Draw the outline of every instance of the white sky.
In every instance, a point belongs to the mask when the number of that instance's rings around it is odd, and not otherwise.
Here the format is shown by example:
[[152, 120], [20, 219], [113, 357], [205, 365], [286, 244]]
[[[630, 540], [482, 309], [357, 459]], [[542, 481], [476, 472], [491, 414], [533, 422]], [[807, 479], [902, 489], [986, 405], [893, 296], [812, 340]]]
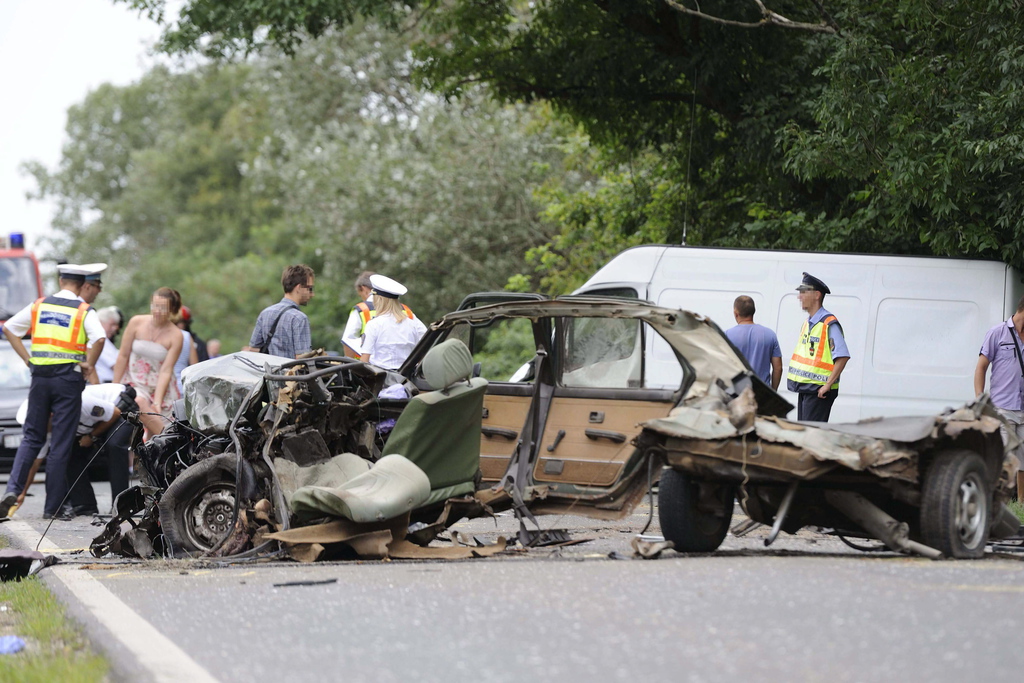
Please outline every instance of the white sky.
[[0, 137], [0, 233], [25, 232], [28, 249], [40, 251], [42, 237], [49, 233], [53, 207], [43, 202], [26, 200], [25, 193], [34, 188], [34, 181], [18, 172], [20, 163], [36, 159], [49, 168], [55, 167], [60, 158], [68, 107], [83, 100], [89, 91], [106, 82], [124, 86], [136, 80], [158, 59], [148, 55], [148, 49], [159, 35], [159, 26], [114, 0], [0, 0]]

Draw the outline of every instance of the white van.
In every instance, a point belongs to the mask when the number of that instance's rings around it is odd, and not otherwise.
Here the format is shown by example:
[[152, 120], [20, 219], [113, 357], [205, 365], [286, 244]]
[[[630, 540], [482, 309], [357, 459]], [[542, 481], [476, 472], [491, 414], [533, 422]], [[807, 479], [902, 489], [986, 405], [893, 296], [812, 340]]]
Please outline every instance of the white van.
[[[805, 271], [823, 280], [833, 293], [825, 297], [824, 306], [839, 318], [851, 353], [831, 415], [831, 422], [849, 422], [875, 416], [935, 414], [947, 407], [961, 405], [974, 397], [973, 378], [980, 346], [987, 329], [1012, 315], [1024, 290], [1019, 272], [1000, 262], [961, 259], [646, 245], [622, 251], [588, 280], [575, 294], [605, 294], [639, 297], [660, 305], [693, 311], [709, 317], [724, 330], [735, 324], [732, 309], [736, 295], [751, 295], [756, 305], [755, 321], [776, 331], [786, 367], [806, 316], [799, 306], [795, 290]], [[678, 367], [666, 342], [660, 339], [647, 339], [648, 377], [658, 377], [657, 367], [666, 371], [658, 380], [667, 388], [679, 385]], [[780, 391], [795, 406], [796, 396], [786, 391], [785, 366]]]

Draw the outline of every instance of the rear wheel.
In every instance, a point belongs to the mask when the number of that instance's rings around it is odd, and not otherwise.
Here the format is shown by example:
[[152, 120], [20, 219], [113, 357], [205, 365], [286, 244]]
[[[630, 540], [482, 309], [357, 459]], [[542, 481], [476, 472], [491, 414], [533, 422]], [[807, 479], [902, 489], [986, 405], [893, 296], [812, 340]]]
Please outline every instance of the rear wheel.
[[732, 516], [735, 486], [702, 482], [673, 469], [665, 469], [661, 476], [658, 495], [659, 519], [665, 539], [673, 542], [675, 549], [681, 552], [712, 552], [720, 546], [728, 531]]
[[235, 454], [224, 454], [202, 460], [181, 473], [170, 485], [164, 493], [159, 503], [159, 513], [162, 532], [173, 549], [175, 555], [204, 553], [214, 547], [231, 529], [236, 495], [235, 472], [237, 460]]
[[931, 463], [925, 475], [921, 511], [921, 530], [924, 543], [937, 549], [949, 558], [977, 558], [983, 555], [988, 537], [992, 496], [986, 465], [978, 454], [964, 449], [941, 452]]

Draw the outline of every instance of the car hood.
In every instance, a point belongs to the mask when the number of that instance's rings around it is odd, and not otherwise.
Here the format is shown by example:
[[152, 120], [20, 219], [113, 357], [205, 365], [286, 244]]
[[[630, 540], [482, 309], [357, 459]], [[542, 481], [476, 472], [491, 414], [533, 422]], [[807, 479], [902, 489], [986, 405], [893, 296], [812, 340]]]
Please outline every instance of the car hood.
[[431, 326], [432, 330], [446, 329], [459, 323], [483, 323], [500, 318], [590, 317], [631, 318], [649, 323], [694, 370], [694, 380], [687, 390], [685, 399], [703, 397], [719, 378], [728, 385], [740, 373], [750, 372], [749, 366], [717, 325], [708, 318], [690, 311], [660, 307], [644, 301], [605, 297], [573, 296], [544, 301], [522, 301], [494, 304], [448, 314]]
[[28, 398], [29, 392], [29, 388], [22, 388], [20, 389], [4, 389], [0, 394], [0, 420], [13, 420], [22, 402]]

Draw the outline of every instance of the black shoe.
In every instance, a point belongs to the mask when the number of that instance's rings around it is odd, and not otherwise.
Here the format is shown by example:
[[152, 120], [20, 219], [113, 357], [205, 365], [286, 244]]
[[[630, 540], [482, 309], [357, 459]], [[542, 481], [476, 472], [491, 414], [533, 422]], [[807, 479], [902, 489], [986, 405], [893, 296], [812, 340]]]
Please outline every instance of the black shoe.
[[17, 495], [13, 493], [6, 493], [0, 501], [0, 518], [8, 518], [10, 510], [17, 502]]
[[76, 516], [94, 516], [99, 514], [97, 507], [87, 506], [78, 506], [73, 506], [73, 514]]
[[43, 513], [43, 519], [54, 519], [60, 521], [69, 521], [74, 520], [75, 514], [71, 506], [65, 506], [55, 514], [53, 513]]

